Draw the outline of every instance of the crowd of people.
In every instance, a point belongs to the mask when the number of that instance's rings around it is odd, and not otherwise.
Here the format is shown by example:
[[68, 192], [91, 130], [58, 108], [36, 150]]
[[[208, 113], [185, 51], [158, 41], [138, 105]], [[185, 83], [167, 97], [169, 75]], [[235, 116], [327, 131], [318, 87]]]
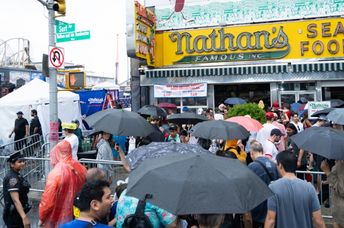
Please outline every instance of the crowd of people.
[[[342, 130], [344, 126], [328, 122], [324, 116], [320, 116], [313, 122], [305, 115], [301, 117], [290, 110], [290, 106], [286, 103], [281, 109], [278, 103], [274, 102], [271, 108], [266, 109], [266, 122], [258, 132], [250, 132], [250, 137], [244, 140], [217, 140], [198, 138], [192, 135], [191, 126], [187, 124], [178, 125], [169, 123], [159, 116], [151, 116], [146, 119], [153, 125], [155, 131], [146, 137], [136, 137], [114, 136], [106, 132], [101, 132], [93, 142], [97, 152], [96, 160], [119, 160], [123, 162], [123, 166], [127, 172], [131, 171], [125, 156], [134, 148], [154, 142], [168, 142], [192, 144], [198, 144], [211, 153], [230, 159], [237, 159], [243, 164], [248, 166], [272, 191], [274, 195], [264, 202], [245, 214], [222, 214], [174, 215], [162, 208], [147, 202], [144, 208], [144, 212], [147, 216], [151, 227], [271, 227], [325, 227], [321, 212], [321, 204], [328, 202], [329, 196], [322, 193], [324, 179], [314, 176], [296, 173], [296, 170], [305, 171], [309, 170], [324, 171], [327, 177], [327, 182], [334, 190], [333, 214], [334, 220], [334, 227], [344, 227], [344, 161], [332, 161], [299, 148], [290, 138], [307, 128], [327, 126]], [[39, 206], [39, 226], [44, 227], [127, 227], [126, 218], [130, 215], [134, 214], [139, 204], [139, 200], [126, 194], [127, 181], [118, 181], [116, 189], [111, 188], [113, 181], [114, 170], [112, 166], [100, 164], [95, 168], [86, 169], [78, 160], [78, 152], [82, 151], [79, 145], [83, 133], [77, 131], [78, 123], [61, 124], [65, 138], [54, 147], [50, 154], [52, 169], [47, 178], [45, 188]], [[20, 175], [20, 171], [23, 167], [25, 161], [21, 155], [17, 153], [11, 156], [8, 160], [11, 170], [4, 182], [5, 211], [4, 220], [8, 227], [31, 227], [27, 214], [30, 209], [27, 198], [29, 185]], [[202, 115], [206, 116], [208, 120], [226, 119], [229, 107], [222, 104], [215, 111], [211, 109], [203, 110]], [[309, 178], [315, 178], [315, 181], [309, 182]], [[115, 196], [111, 192], [115, 190]], [[318, 197], [321, 193], [324, 197]]]

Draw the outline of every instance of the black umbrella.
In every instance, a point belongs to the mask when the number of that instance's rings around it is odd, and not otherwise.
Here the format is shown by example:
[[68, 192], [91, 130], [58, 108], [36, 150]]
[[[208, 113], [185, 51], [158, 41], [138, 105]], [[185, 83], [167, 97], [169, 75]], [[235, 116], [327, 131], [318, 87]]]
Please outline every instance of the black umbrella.
[[145, 105], [136, 112], [142, 115], [153, 116], [161, 117], [163, 118], [167, 116], [167, 115], [166, 111], [162, 108], [152, 105]]
[[238, 97], [230, 97], [232, 98], [227, 98], [224, 102], [224, 104], [231, 105], [244, 104], [247, 102], [243, 99]]
[[328, 127], [311, 127], [291, 137], [291, 140], [300, 148], [311, 152], [320, 155], [329, 159], [344, 160], [344, 132]]
[[332, 99], [330, 100], [331, 104], [331, 107], [334, 108], [339, 108], [344, 106], [344, 101], [340, 99]]
[[327, 119], [331, 121], [336, 124], [344, 125], [344, 108], [336, 108], [327, 115]]
[[197, 113], [186, 112], [185, 113], [175, 114], [172, 115], [167, 118], [167, 121], [171, 123], [180, 124], [196, 124], [200, 122], [206, 121], [208, 120], [205, 116], [196, 114]]
[[167, 155], [168, 154], [188, 154], [193, 153], [195, 154], [210, 153], [209, 151], [204, 149], [200, 146], [196, 144], [189, 144], [170, 142], [153, 142], [148, 145], [139, 147], [130, 152], [126, 157], [127, 160], [131, 169], [134, 169], [140, 165], [145, 159], [150, 158], [156, 158]]
[[96, 131], [103, 131], [114, 135], [123, 136], [147, 136], [155, 130], [151, 124], [149, 123], [142, 117], [138, 113], [123, 110], [115, 109], [109, 109], [100, 111], [86, 118], [85, 120], [89, 125], [91, 127]]
[[176, 215], [191, 214], [203, 214], [244, 213], [250, 211], [273, 194], [262, 180], [248, 168], [237, 160], [228, 158], [221, 157], [211, 154], [183, 154], [181, 155], [169, 155], [154, 159], [147, 159], [136, 169], [130, 173], [127, 194], [140, 199], [147, 194], [152, 194], [152, 198], [148, 201]]
[[330, 112], [334, 110], [334, 108], [325, 108], [327, 109], [320, 110], [316, 112], [311, 115], [313, 117], [320, 117], [322, 115], [326, 115], [330, 113]]
[[214, 120], [210, 121], [206, 121], [201, 123], [196, 124], [191, 130], [193, 136], [208, 139], [222, 139], [226, 140], [231, 139], [229, 140], [240, 139], [245, 139], [249, 137], [250, 135], [249, 131], [248, 131], [242, 126], [236, 123], [220, 120]]

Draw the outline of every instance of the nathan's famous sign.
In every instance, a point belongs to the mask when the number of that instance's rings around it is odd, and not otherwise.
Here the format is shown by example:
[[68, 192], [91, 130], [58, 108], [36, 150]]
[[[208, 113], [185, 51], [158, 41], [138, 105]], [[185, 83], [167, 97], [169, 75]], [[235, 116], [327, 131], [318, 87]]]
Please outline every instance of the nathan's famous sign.
[[163, 32], [156, 35], [157, 46], [155, 67], [169, 66], [179, 64], [189, 64], [223, 62], [250, 61], [293, 59], [336, 58], [341, 58], [344, 54], [344, 19], [340, 18], [334, 19], [312, 20], [293, 22], [239, 26], [193, 30], [183, 30]]

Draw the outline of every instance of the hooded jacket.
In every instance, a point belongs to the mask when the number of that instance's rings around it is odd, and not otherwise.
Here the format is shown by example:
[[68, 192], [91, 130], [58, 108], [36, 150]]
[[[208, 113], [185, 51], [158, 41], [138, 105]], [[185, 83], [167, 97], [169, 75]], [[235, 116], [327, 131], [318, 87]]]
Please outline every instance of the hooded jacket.
[[72, 149], [71, 145], [67, 140], [63, 140], [52, 149], [50, 156], [52, 169], [48, 175], [44, 192], [41, 198], [41, 201], [39, 207], [39, 219], [43, 222], [44, 227], [48, 228], [59, 227], [59, 225], [72, 220], [73, 216], [72, 212], [74, 199], [76, 195], [81, 189], [86, 179], [86, 168], [77, 161], [72, 159]]

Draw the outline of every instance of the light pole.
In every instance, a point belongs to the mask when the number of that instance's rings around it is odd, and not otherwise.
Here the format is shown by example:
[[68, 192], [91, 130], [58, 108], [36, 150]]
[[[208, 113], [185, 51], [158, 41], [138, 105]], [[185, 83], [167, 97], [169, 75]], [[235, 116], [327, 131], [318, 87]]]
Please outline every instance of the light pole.
[[[49, 103], [50, 131], [50, 135], [49, 140], [50, 144], [50, 148], [52, 148], [57, 144], [58, 140], [58, 127], [59, 129], [58, 118], [57, 88], [56, 69], [54, 68], [49, 68]], [[49, 15], [48, 13], [49, 19], [48, 27], [49, 31], [49, 46], [55, 47], [56, 43], [55, 42], [55, 12], [53, 9], [54, 0], [49, 0], [47, 9], [48, 7]]]
[[[57, 88], [56, 69], [54, 68], [49, 68], [49, 115], [50, 119], [49, 130], [49, 138], [50, 148], [52, 148], [57, 144], [58, 140], [58, 130], [59, 126], [58, 121], [58, 117]], [[53, 8], [54, 4], [54, 0], [47, 0], [49, 1], [45, 2], [42, 0], [36, 0], [38, 1], [45, 6], [48, 10], [48, 28], [49, 46], [55, 47], [53, 46], [57, 45], [55, 43], [55, 12]]]

